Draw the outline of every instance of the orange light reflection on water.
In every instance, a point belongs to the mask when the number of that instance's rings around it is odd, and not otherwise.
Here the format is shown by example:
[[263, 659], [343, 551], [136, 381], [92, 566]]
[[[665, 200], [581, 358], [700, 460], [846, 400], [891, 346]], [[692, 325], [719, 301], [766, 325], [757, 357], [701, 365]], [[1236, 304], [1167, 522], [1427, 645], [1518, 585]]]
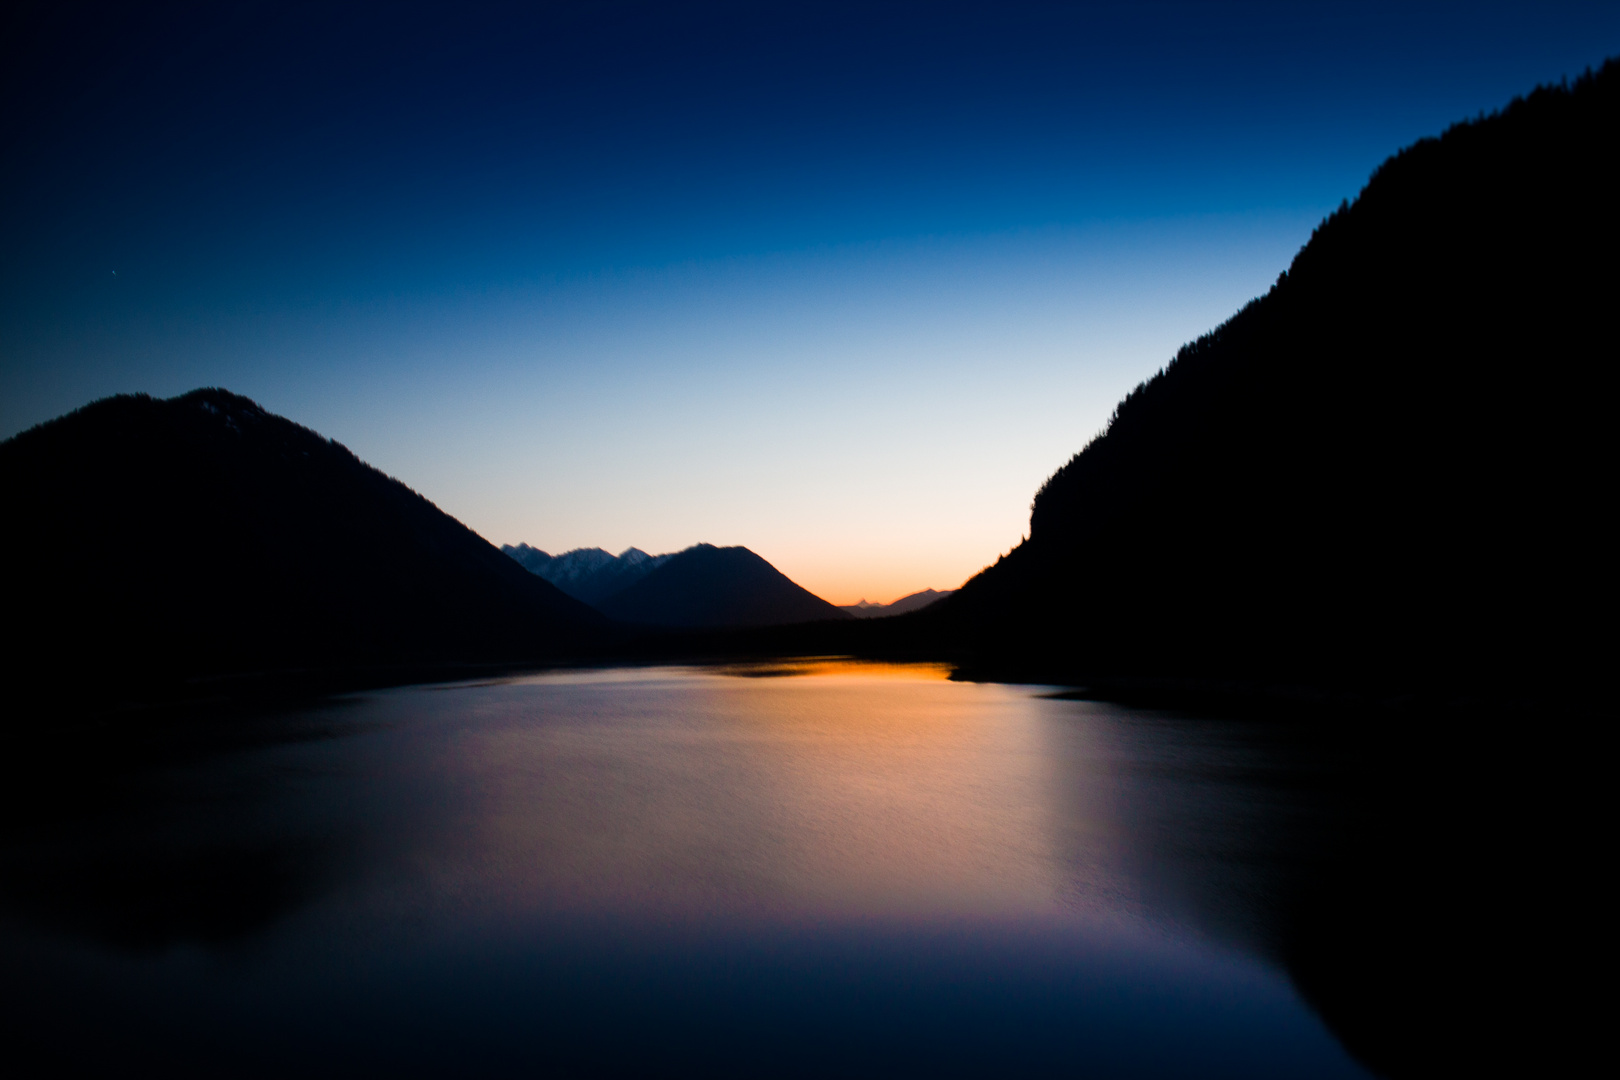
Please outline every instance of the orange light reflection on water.
[[767, 678], [813, 676], [838, 676], [868, 679], [898, 679], [908, 681], [948, 680], [955, 669], [950, 664], [917, 662], [900, 663], [859, 659], [846, 656], [825, 656], [742, 662], [715, 666], [707, 669], [726, 676], [749, 678]]
[[737, 916], [777, 919], [959, 916], [968, 913], [1036, 914], [1063, 907], [1062, 856], [1054, 847], [1048, 717], [1054, 706], [1022, 688], [950, 682], [948, 665], [875, 663], [836, 656], [692, 668], [645, 668], [552, 674], [476, 690], [478, 720], [457, 732], [448, 768], [465, 812], [453, 850], [439, 851], [441, 882], [455, 880], [514, 912], [528, 907], [658, 912], [673, 918]]

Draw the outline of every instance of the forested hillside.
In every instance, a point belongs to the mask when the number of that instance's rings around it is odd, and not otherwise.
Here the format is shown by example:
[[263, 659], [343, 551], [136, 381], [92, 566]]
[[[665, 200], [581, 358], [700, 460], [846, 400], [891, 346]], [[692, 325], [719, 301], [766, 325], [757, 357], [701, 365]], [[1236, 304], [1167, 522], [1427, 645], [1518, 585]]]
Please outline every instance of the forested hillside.
[[985, 673], [1258, 680], [1318, 685], [1375, 684], [1392, 692], [1489, 680], [1496, 684], [1574, 686], [1596, 677], [1611, 603], [1612, 402], [1620, 179], [1620, 63], [1570, 85], [1540, 89], [1503, 110], [1407, 148], [1381, 166], [1358, 197], [1327, 218], [1268, 293], [1192, 345], [1121, 403], [1107, 429], [1051, 477], [1034, 499], [1029, 539], [945, 604], [959, 656]]
[[197, 680], [262, 673], [423, 664], [538, 660], [597, 643], [606, 619], [523, 568], [416, 492], [365, 464], [343, 447], [224, 390], [199, 390], [171, 400], [126, 395], [99, 401], [0, 444], [0, 489], [6, 492], [8, 517], [0, 549], [13, 580], [6, 609], [14, 634], [6, 665], [42, 693], [134, 700]]

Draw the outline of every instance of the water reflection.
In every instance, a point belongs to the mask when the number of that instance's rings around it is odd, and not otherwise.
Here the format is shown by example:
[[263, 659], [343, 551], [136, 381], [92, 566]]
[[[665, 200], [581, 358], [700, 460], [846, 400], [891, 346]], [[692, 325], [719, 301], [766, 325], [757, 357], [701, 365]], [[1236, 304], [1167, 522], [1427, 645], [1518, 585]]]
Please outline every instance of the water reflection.
[[[1060, 1069], [1098, 1075], [1355, 1075], [1358, 1071], [1294, 991], [1282, 967], [1280, 903], [1333, 826], [1310, 746], [1281, 740], [1273, 727], [1186, 718], [1043, 696], [1031, 688], [951, 683], [944, 668], [845, 664], [833, 660], [706, 670], [614, 669], [372, 694], [349, 704], [264, 722], [264, 739], [124, 773], [88, 811], [16, 814], [6, 840], [5, 1008], [39, 1039], [88, 1020], [176, 1068], [278, 1071], [315, 1053], [334, 1071], [363, 1062], [399, 1069], [591, 1074], [701, 1067], [714, 1071], [878, 1075]], [[107, 1048], [80, 1042], [73, 1052], [92, 1062]]]
[[[1205, 718], [1084, 701], [1069, 704], [1068, 721], [1053, 723], [1048, 748], [1056, 832], [1065, 838], [1065, 856], [1075, 871], [1069, 882], [1075, 904], [1096, 896], [1155, 923], [1226, 942], [1250, 952], [1281, 955], [1285, 911], [1297, 888], [1334, 849], [1341, 822], [1330, 748], [1297, 729], [1268, 722]], [[1119, 884], [1110, 892], [1103, 882], [1104, 866]]]

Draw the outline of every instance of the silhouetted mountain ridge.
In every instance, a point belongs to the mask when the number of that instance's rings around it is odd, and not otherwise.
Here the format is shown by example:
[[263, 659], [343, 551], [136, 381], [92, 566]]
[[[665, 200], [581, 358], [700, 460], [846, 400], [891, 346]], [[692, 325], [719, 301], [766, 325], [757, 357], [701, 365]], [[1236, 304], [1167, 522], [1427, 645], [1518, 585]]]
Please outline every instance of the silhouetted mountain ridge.
[[366, 465], [343, 447], [223, 389], [206, 389], [164, 401], [141, 395], [106, 398], [0, 443], [0, 483], [11, 515], [0, 549], [20, 581], [8, 612], [27, 638], [8, 660], [37, 679], [60, 674], [116, 693], [231, 672], [375, 665], [531, 660], [572, 650], [607, 625], [601, 615], [536, 577], [409, 488]]
[[602, 602], [599, 608], [616, 619], [647, 626], [700, 628], [772, 626], [851, 617], [846, 613], [797, 585], [761, 557], [744, 547], [719, 547], [702, 543], [671, 556], [639, 581]]
[[515, 546], [503, 545], [501, 550], [531, 572], [549, 581], [567, 594], [594, 606], [639, 580], [671, 558], [673, 554], [651, 555], [632, 546], [616, 556], [600, 548], [573, 549], [555, 557], [524, 543]]
[[1585, 629], [1605, 613], [1611, 540], [1601, 493], [1613, 490], [1609, 409], [1617, 212], [1612, 187], [1620, 135], [1619, 67], [1613, 62], [1569, 88], [1543, 88], [1491, 117], [1458, 125], [1399, 153], [1379, 168], [1359, 197], [1327, 218], [1272, 288], [1124, 398], [1107, 428], [1037, 492], [1028, 540], [946, 603], [963, 657], [987, 670], [1037, 670], [1074, 676], [1184, 677], [1406, 688], [1510, 679], [1522, 686], [1594, 677], [1599, 656]]

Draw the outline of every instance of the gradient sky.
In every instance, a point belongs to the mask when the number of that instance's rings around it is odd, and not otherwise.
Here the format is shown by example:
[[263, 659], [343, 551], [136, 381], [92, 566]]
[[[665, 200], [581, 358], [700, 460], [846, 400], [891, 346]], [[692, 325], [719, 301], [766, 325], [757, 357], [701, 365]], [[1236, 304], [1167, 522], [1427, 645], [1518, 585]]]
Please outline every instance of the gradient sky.
[[785, 4], [34, 6], [6, 17], [0, 230], [0, 438], [110, 393], [225, 386], [345, 444], [496, 543], [674, 550], [699, 541], [749, 546], [816, 593], [841, 604], [957, 585], [1022, 537], [1034, 489], [1103, 426], [1120, 395], [1270, 284], [1321, 219], [1400, 146], [1620, 53], [1620, 5], [888, 4]]

